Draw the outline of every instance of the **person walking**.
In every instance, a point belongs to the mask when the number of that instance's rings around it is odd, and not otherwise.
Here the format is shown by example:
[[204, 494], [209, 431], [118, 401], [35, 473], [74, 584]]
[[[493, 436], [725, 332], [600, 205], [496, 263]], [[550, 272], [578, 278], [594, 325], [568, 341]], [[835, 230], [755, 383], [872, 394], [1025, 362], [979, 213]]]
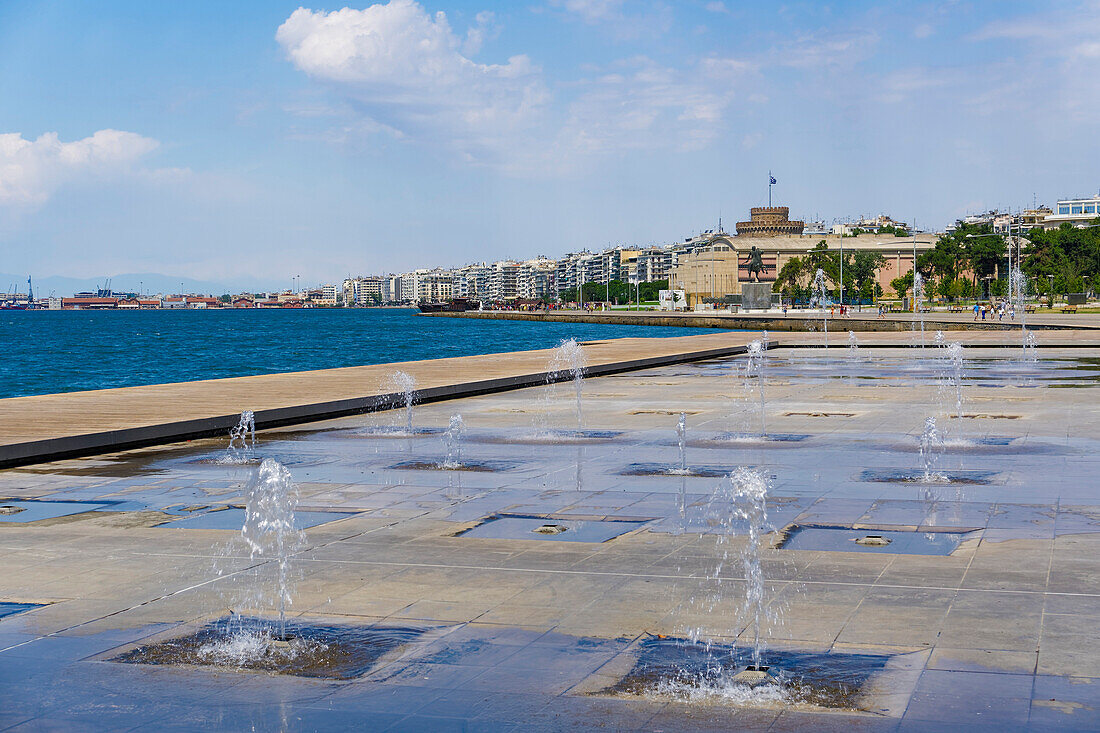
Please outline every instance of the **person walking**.
[[978, 302], [975, 302], [973, 309], [974, 313], [973, 321], [977, 321], [979, 316], [980, 306]]

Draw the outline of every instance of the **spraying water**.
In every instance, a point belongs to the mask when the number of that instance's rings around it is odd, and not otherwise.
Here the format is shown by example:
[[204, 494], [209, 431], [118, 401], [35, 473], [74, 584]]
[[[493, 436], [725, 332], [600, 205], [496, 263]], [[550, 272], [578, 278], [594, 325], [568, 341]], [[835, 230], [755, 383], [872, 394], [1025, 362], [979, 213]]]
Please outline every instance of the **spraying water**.
[[924, 428], [919, 440], [920, 457], [923, 467], [923, 483], [941, 483], [946, 477], [942, 474], [938, 474], [933, 471], [938, 456], [937, 451], [938, 447], [942, 445], [942, 439], [937, 430], [935, 417], [926, 417]]
[[762, 437], [767, 435], [766, 413], [765, 406], [765, 365], [766, 353], [762, 341], [754, 340], [748, 346], [746, 368], [746, 377], [751, 380], [755, 376], [758, 391], [760, 423], [760, 433]]
[[461, 454], [462, 440], [465, 430], [465, 425], [461, 414], [455, 414], [450, 417], [449, 425], [444, 437], [445, 448], [446, 452], [444, 461], [439, 467], [449, 470], [456, 470], [462, 467], [462, 458]]
[[403, 371], [396, 371], [391, 375], [390, 380], [393, 385], [402, 393], [405, 412], [405, 430], [410, 435], [414, 435], [413, 420], [413, 407], [415, 400], [417, 383], [415, 378], [411, 375]]
[[920, 329], [920, 345], [923, 350], [925, 344], [925, 322], [923, 309], [921, 307], [924, 295], [924, 280], [919, 272], [914, 271], [913, 276], [913, 286], [914, 308], [917, 315]]
[[681, 412], [678, 417], [677, 430], [679, 453], [679, 472], [685, 476], [688, 472], [686, 456], [686, 412]]
[[1037, 343], [1037, 337], [1033, 331], [1025, 331], [1023, 339], [1023, 360], [1029, 363], [1033, 363], [1037, 361], [1037, 355], [1036, 351]]
[[824, 345], [827, 350], [828, 346], [828, 328], [827, 291], [825, 275], [822, 269], [818, 268], [814, 277], [812, 287], [814, 294], [813, 298], [818, 304], [822, 311], [824, 339]]
[[583, 418], [582, 401], [583, 381], [586, 364], [586, 359], [582, 349], [575, 339], [569, 339], [562, 342], [555, 350], [550, 365], [550, 379], [558, 379], [571, 375], [575, 394], [575, 404], [577, 429], [582, 430], [584, 423]]
[[278, 614], [278, 638], [285, 638], [286, 622], [286, 609], [292, 602], [292, 585], [290, 575], [290, 559], [305, 543], [305, 533], [295, 528], [294, 512], [300, 495], [288, 469], [273, 459], [268, 458], [263, 461], [247, 486], [247, 498], [244, 523], [241, 530], [241, 536], [249, 550], [250, 558], [276, 562], [275, 587], [268, 593], [260, 592], [258, 600], [262, 602], [274, 601]]
[[745, 523], [746, 543], [741, 553], [746, 590], [743, 609], [749, 619], [753, 642], [752, 657], [753, 665], [759, 667], [762, 663], [765, 644], [762, 632], [762, 624], [766, 617], [766, 603], [760, 553], [762, 536], [767, 530], [767, 496], [769, 487], [767, 474], [759, 469], [739, 467], [729, 477], [734, 517]]
[[230, 439], [227, 451], [227, 455], [231, 462], [236, 463], [244, 462], [255, 446], [255, 418], [253, 410], [244, 410], [240, 415], [238, 424], [229, 431]]
[[951, 369], [951, 379], [955, 394], [955, 415], [957, 419], [962, 419], [962, 378], [964, 363], [963, 352], [963, 348], [961, 344], [956, 341], [946, 345], [945, 350], [946, 356]]
[[1009, 276], [1010, 300], [1014, 314], [1018, 314], [1020, 319], [1021, 335], [1021, 343], [1023, 354], [1023, 361], [1032, 362], [1036, 361], [1035, 351], [1036, 341], [1034, 333], [1027, 330], [1026, 323], [1026, 309], [1027, 287], [1026, 277], [1019, 267], [1009, 264]]

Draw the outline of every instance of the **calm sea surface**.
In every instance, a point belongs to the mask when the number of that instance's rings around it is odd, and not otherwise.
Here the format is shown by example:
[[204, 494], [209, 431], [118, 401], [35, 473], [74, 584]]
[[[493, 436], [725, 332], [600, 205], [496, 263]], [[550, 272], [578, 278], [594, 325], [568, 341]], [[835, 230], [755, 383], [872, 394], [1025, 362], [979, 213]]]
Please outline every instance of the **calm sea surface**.
[[436, 318], [421, 318], [408, 309], [225, 310], [203, 311], [0, 311], [0, 397], [5, 397], [339, 367], [545, 348], [570, 337], [585, 340], [631, 336], [653, 337], [678, 336], [709, 332], [705, 329]]

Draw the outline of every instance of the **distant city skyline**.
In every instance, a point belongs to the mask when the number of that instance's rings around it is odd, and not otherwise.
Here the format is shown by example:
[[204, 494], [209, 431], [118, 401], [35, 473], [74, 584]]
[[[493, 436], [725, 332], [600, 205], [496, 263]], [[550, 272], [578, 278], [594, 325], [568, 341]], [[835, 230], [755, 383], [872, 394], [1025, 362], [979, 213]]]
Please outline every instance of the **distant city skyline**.
[[1096, 119], [1100, 109], [1100, 2], [774, 3], [542, 0], [527, 3], [394, 0], [333, 11], [289, 2], [146, 4], [13, 1], [0, 6], [0, 79], [8, 102], [0, 111], [0, 270], [19, 276], [84, 278], [143, 272], [248, 287], [330, 282], [339, 275], [405, 270], [626, 245], [666, 244], [766, 203], [769, 171], [777, 178], [773, 199], [807, 221], [884, 214], [936, 230], [969, 213], [1020, 208], [1098, 192]]

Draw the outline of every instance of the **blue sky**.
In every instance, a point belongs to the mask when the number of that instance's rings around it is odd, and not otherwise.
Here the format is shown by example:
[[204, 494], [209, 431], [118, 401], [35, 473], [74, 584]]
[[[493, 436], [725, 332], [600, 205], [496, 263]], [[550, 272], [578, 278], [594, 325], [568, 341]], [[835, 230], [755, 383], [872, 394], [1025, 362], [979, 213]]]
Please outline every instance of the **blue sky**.
[[599, 248], [614, 243], [669, 242], [723, 221], [730, 224], [767, 199], [767, 171], [779, 178], [773, 196], [805, 220], [881, 213], [939, 228], [965, 213], [1097, 192], [1100, 166], [1100, 2], [742, 2], [621, 0], [436, 1], [304, 7], [276, 2], [8, 2], [0, 6], [0, 272], [93, 277], [128, 272], [156, 272], [250, 286], [331, 281], [347, 275]]

